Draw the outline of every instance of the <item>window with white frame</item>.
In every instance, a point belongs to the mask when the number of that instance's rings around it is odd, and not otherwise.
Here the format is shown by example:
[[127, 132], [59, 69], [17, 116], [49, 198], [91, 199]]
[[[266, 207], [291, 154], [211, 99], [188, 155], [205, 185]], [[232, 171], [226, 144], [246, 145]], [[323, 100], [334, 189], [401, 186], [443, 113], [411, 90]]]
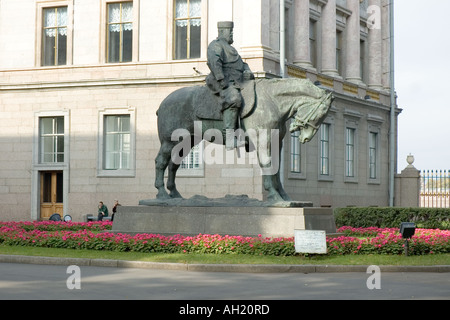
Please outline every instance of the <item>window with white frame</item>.
[[174, 20], [174, 59], [178, 60], [181, 59], [190, 59], [199, 58], [201, 54], [201, 12], [202, 7], [201, 0], [174, 0], [175, 11]]
[[300, 133], [301, 132], [298, 131], [291, 133], [290, 150], [290, 172], [293, 173], [301, 173], [302, 171], [302, 164], [301, 149], [301, 145], [299, 139], [299, 135]]
[[322, 176], [330, 176], [330, 131], [331, 125], [328, 123], [323, 123], [320, 128], [320, 138], [319, 142], [320, 150], [320, 157], [319, 162], [320, 160], [319, 169], [319, 174]]
[[180, 165], [180, 169], [200, 169], [202, 161], [201, 160], [200, 143], [192, 148], [190, 152], [182, 161]]
[[378, 132], [369, 132], [369, 178], [372, 179], [377, 179], [378, 177]]
[[355, 161], [356, 139], [356, 129], [347, 127], [346, 130], [346, 136], [345, 157], [346, 157], [345, 161], [345, 176], [348, 178], [354, 178], [355, 176]]
[[130, 115], [106, 115], [104, 118], [104, 159], [104, 170], [116, 170], [123, 169], [128, 170], [130, 169], [131, 149]]
[[62, 163], [65, 161], [64, 156], [64, 116], [58, 116], [56, 117], [39, 117], [39, 163], [43, 164], [56, 163]]
[[101, 110], [99, 114], [99, 128], [98, 175], [106, 177], [115, 177], [120, 176], [131, 177], [135, 177], [135, 111], [133, 108], [109, 109]]
[[204, 168], [203, 155], [204, 145], [205, 141], [201, 141], [200, 143], [196, 145], [192, 148], [187, 156], [181, 161], [180, 166], [176, 174], [181, 177], [204, 177]]

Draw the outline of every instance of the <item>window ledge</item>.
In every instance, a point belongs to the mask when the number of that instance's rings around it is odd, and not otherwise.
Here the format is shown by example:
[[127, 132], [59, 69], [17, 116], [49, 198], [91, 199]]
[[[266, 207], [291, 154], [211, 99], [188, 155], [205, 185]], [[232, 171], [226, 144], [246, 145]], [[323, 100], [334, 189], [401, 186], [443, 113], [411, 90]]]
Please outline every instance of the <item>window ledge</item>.
[[136, 177], [136, 173], [135, 170], [99, 170], [97, 174], [97, 177], [100, 178], [134, 178]]

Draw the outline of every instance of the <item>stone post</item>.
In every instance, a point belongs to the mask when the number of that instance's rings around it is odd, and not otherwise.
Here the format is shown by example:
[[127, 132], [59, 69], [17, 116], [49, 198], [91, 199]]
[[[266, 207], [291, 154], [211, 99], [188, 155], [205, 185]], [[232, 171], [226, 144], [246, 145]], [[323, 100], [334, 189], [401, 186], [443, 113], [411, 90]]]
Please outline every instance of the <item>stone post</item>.
[[395, 176], [395, 198], [394, 205], [397, 207], [420, 207], [420, 171], [413, 166], [414, 158], [411, 154], [407, 158], [408, 165], [401, 173]]

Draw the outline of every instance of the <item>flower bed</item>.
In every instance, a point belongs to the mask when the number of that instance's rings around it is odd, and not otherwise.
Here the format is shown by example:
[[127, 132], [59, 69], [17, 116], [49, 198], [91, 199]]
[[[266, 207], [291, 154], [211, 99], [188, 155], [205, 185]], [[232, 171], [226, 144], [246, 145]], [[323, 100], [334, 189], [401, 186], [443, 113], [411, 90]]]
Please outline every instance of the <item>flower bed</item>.
[[[337, 231], [346, 234], [344, 236], [331, 239], [327, 239], [328, 250], [328, 254], [403, 254], [405, 241], [399, 232], [399, 228], [363, 228], [341, 227]], [[450, 253], [450, 230], [428, 229], [416, 229], [415, 235], [409, 241], [409, 255], [422, 255], [429, 254]]]
[[[183, 236], [179, 235], [171, 236], [165, 236], [153, 234], [139, 234], [134, 236], [109, 232], [112, 223], [108, 221], [83, 223], [71, 222], [46, 222], [0, 222], [0, 244], [60, 248], [123, 251], [177, 253], [211, 253], [271, 255], [287, 256], [295, 254], [294, 238], [274, 238], [231, 236], [211, 235]], [[396, 228], [359, 228], [343, 227], [337, 230], [345, 235], [343, 237], [327, 238], [328, 255], [367, 254], [404, 254], [404, 241]], [[416, 233], [410, 241], [409, 254], [416, 255], [450, 253], [450, 231], [445, 231], [430, 229], [416, 229]]]

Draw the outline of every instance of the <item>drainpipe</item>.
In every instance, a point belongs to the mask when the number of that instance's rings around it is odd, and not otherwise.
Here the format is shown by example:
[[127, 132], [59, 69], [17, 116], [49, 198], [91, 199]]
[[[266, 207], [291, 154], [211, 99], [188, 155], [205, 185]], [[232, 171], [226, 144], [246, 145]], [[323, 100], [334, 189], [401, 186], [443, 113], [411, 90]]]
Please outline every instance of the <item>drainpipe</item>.
[[[281, 78], [285, 78], [286, 73], [285, 58], [286, 54], [285, 53], [285, 0], [279, 0], [280, 10], [280, 47], [280, 74]], [[282, 146], [280, 153], [280, 165], [279, 172], [281, 184], [282, 184], [284, 188], [284, 171], [285, 167], [284, 162], [285, 157], [284, 156], [284, 147]]]
[[284, 78], [286, 73], [285, 70], [285, 56], [286, 58], [285, 49], [285, 0], [280, 0], [279, 5], [280, 3], [280, 75], [283, 79]]
[[396, 127], [395, 116], [396, 103], [395, 92], [394, 54], [394, 0], [390, 0], [389, 5], [390, 3], [389, 13], [390, 11], [390, 77], [390, 102], [391, 106], [390, 117], [390, 171], [390, 184], [389, 188], [390, 202], [390, 206], [393, 207], [394, 205], [394, 201], [395, 189], [394, 185], [395, 169], [394, 171], [395, 165]]

